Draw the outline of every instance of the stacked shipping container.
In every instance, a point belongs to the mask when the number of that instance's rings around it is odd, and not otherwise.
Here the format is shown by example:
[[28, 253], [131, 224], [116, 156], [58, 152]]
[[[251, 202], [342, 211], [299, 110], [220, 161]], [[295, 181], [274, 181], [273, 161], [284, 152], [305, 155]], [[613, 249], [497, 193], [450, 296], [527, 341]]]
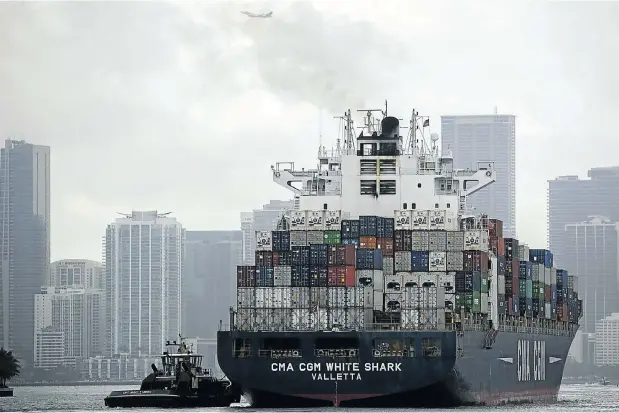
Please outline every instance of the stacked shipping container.
[[[500, 220], [478, 219], [465, 219], [458, 223], [456, 216], [445, 210], [395, 210], [395, 217], [360, 216], [358, 220], [342, 220], [340, 211], [292, 211], [289, 231], [257, 232], [255, 266], [239, 266], [237, 270], [237, 327], [244, 330], [315, 330], [336, 328], [361, 329], [374, 322], [396, 322], [406, 329], [442, 329], [457, 318], [472, 314], [491, 314], [491, 303], [496, 302], [498, 315], [576, 322], [581, 312], [573, 278], [565, 271], [552, 268], [552, 254], [546, 250], [530, 250], [515, 239], [503, 238], [503, 225]], [[494, 283], [496, 300], [489, 295]]]

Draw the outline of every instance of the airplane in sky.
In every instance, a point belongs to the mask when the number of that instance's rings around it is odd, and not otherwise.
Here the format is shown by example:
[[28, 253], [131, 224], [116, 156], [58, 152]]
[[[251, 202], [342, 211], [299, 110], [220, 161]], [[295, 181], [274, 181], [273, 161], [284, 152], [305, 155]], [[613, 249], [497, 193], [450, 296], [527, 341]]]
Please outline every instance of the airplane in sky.
[[241, 13], [246, 15], [251, 18], [268, 18], [272, 17], [273, 13], [272, 11], [267, 13], [257, 14], [246, 11], [241, 11]]

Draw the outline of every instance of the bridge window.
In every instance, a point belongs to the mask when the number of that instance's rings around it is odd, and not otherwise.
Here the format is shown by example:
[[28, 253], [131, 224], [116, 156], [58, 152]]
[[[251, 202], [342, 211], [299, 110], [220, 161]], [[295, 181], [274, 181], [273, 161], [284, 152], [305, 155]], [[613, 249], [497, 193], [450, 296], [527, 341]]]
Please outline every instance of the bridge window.
[[435, 208], [439, 208], [439, 204], [437, 202], [435, 205]]
[[417, 185], [418, 188], [421, 188], [422, 186], [421, 182], [420, 184], [419, 182]]
[[407, 203], [403, 203], [403, 210], [406, 210], [407, 208]]
[[450, 203], [447, 203], [446, 206], [448, 208], [450, 208]]
[[415, 357], [415, 339], [389, 339], [377, 338], [373, 340], [373, 355], [375, 358], [384, 357]]
[[412, 210], [416, 209], [416, 203], [412, 203], [411, 205], [411, 209], [414, 209]]
[[363, 175], [377, 175], [377, 161], [374, 159], [361, 159], [360, 162], [360, 174]]
[[262, 344], [259, 353], [259, 357], [263, 357], [276, 359], [279, 358], [296, 358], [301, 357], [300, 344], [300, 339], [296, 338], [282, 337], [277, 338], [269, 338], [262, 340]]
[[334, 358], [332, 357], [345, 358], [354, 358], [358, 357], [359, 347], [359, 342], [357, 338], [318, 338], [315, 343], [315, 355], [318, 357], [327, 357]]
[[377, 195], [377, 185], [375, 180], [362, 180], [360, 184], [360, 194], [363, 195]]
[[422, 339], [422, 353], [423, 357], [433, 358], [441, 356], [441, 339], [434, 337], [426, 337]]
[[381, 175], [395, 175], [396, 173], [396, 163], [395, 159], [383, 159], [385, 160], [380, 160], [379, 167], [380, 176]]
[[233, 345], [233, 357], [238, 358], [247, 358], [251, 357], [251, 340], [239, 338], [234, 340]]
[[383, 195], [391, 195], [396, 194], [396, 181], [394, 180], [381, 180], [380, 183], [380, 194]]

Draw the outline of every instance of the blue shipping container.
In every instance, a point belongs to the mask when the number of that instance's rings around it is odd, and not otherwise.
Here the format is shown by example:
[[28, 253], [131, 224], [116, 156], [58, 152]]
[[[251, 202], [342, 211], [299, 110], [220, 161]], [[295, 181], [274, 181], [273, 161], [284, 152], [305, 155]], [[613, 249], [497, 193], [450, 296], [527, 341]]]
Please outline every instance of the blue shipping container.
[[394, 218], [380, 218], [377, 222], [377, 237], [384, 238], [392, 238], [394, 235]]
[[540, 263], [549, 268], [553, 266], [553, 255], [550, 250], [540, 249], [530, 249], [530, 254], [529, 261], [534, 262]]
[[558, 269], [556, 270], [557, 282], [557, 286], [562, 286], [566, 289], [568, 282], [568, 271], [563, 269]]
[[518, 297], [514, 297], [513, 300], [513, 310], [514, 314], [520, 314], [520, 308], [519, 301]]
[[291, 268], [291, 287], [308, 287], [310, 284], [310, 269], [309, 265], [293, 265]]
[[315, 287], [328, 287], [328, 271], [326, 266], [310, 266], [310, 272], [309, 276], [310, 280], [310, 286]]
[[519, 278], [521, 279], [532, 280], [532, 266], [533, 264], [529, 261], [520, 261], [519, 266]]
[[341, 220], [341, 239], [359, 238], [359, 232], [360, 222], [357, 220]]
[[555, 285], [551, 285], [551, 302], [556, 302], [557, 296], [557, 286]]
[[343, 245], [354, 245], [358, 247], [360, 245], [360, 241], [359, 238], [342, 238], [341, 241]]
[[479, 271], [473, 271], [471, 275], [472, 275], [472, 285], [473, 291], [478, 292], [482, 291], [481, 290], [481, 285], [482, 281], [481, 272]]
[[324, 244], [311, 244], [310, 247], [310, 260], [309, 265], [317, 265], [326, 266], [328, 263], [328, 245]]
[[412, 251], [412, 272], [425, 272], [429, 271], [429, 251]]
[[358, 249], [356, 253], [356, 269], [377, 270], [383, 270], [382, 263], [382, 251], [379, 249]]
[[274, 267], [256, 266], [256, 287], [274, 287]]
[[377, 232], [378, 220], [383, 218], [375, 216], [359, 216], [359, 237], [364, 236], [362, 237], [369, 236], [377, 236]]
[[272, 231], [272, 250], [275, 252], [281, 252], [290, 250], [290, 231]]
[[293, 246], [291, 252], [291, 265], [310, 265], [310, 246]]

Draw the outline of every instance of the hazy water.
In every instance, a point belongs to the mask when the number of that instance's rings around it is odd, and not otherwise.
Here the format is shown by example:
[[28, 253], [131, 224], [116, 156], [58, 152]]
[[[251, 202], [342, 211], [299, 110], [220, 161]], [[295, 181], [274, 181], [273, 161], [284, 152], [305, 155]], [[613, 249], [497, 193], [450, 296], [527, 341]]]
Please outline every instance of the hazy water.
[[[125, 412], [147, 412], [155, 409], [134, 409], [126, 410], [105, 408], [103, 398], [113, 390], [120, 390], [128, 386], [85, 386], [81, 387], [16, 387], [13, 398], [0, 398], [0, 412], [33, 412], [44, 411], [55, 412], [104, 411], [116, 413]], [[561, 390], [558, 403], [550, 405], [538, 405], [528, 404], [494, 407], [457, 409], [467, 411], [467, 413], [484, 412], [491, 410], [498, 410], [502, 412], [534, 412], [538, 413], [553, 412], [602, 412], [619, 411], [619, 387], [603, 386], [565, 385]], [[202, 411], [214, 412], [228, 410], [232, 410], [250, 413], [253, 409], [240, 407], [231, 409], [227, 408], [197, 409], [185, 410], [193, 412]], [[323, 408], [325, 409], [306, 409], [305, 411], [314, 411], [354, 410], [348, 409]], [[364, 410], [364, 413], [380, 412], [380, 410]], [[439, 413], [442, 411], [432, 409], [431, 413]], [[303, 412], [303, 408], [294, 411]], [[184, 410], [173, 410], [178, 413]], [[454, 409], [446, 412], [453, 413]]]

